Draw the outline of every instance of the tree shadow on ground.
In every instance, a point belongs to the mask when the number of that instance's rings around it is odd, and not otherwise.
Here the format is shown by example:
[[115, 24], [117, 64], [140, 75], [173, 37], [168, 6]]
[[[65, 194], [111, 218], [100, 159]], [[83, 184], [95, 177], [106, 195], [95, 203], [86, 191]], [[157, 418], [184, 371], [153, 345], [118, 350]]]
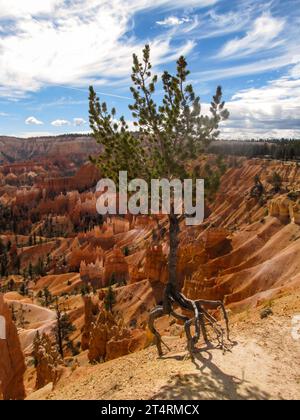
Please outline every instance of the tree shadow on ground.
[[[191, 374], [178, 374], [171, 377], [167, 385], [163, 386], [153, 399], [158, 400], [267, 400], [271, 399], [271, 395], [262, 390], [243, 379], [238, 378], [234, 376], [226, 374], [217, 366], [213, 362], [213, 354], [209, 351], [213, 348], [210, 346], [195, 352], [193, 361], [200, 374], [195, 373]], [[182, 360], [185, 356], [173, 356], [178, 360]]]

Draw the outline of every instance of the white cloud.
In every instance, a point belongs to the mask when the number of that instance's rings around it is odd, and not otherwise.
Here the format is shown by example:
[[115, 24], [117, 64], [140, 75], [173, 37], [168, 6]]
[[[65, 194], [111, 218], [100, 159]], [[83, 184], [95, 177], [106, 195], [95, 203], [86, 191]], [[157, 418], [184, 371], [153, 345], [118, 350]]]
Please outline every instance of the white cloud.
[[300, 138], [300, 80], [286, 76], [270, 82], [266, 85], [260, 88], [250, 88], [236, 93], [226, 105], [230, 113], [230, 119], [224, 123], [222, 131], [223, 137], [230, 138], [252, 138], [261, 137], [265, 138], [276, 137], [296, 137]]
[[266, 14], [264, 14], [256, 19], [251, 29], [244, 37], [231, 40], [223, 47], [218, 56], [225, 58], [235, 56], [245, 56], [261, 50], [270, 49], [279, 45], [283, 41], [278, 38], [285, 26], [285, 20], [281, 18], [275, 18]]
[[182, 17], [184, 18], [179, 18], [175, 16], [170, 16], [161, 21], [157, 21], [156, 23], [161, 26], [169, 26], [167, 27], [178, 26], [187, 23], [191, 22], [191, 20], [190, 18]]
[[62, 119], [58, 119], [51, 122], [51, 124], [52, 126], [56, 127], [60, 127], [67, 126], [71, 125], [70, 121]]
[[[191, 30], [193, 35], [196, 39], [207, 39], [219, 37], [223, 37], [231, 33], [244, 31], [242, 32], [250, 31], [253, 27], [253, 23], [258, 16], [270, 13], [270, 2], [259, 2], [255, 0], [242, 0], [237, 2], [233, 5], [232, 9], [221, 13], [218, 8], [210, 8], [203, 13], [193, 14], [193, 25]], [[181, 26], [181, 31], [183, 31]]]
[[53, 12], [55, 8], [63, 3], [63, 0], [25, 0], [8, 0], [0, 0], [0, 18], [11, 18], [31, 16], [33, 15], [36, 16], [47, 14]]
[[298, 64], [292, 68], [290, 72], [290, 76], [297, 79], [298, 78], [300, 78], [300, 63]]
[[197, 7], [204, 7], [211, 6], [219, 2], [221, 0], [151, 0], [153, 1], [145, 0], [125, 0], [124, 3], [128, 2], [132, 4], [132, 7], [137, 8], [138, 10], [158, 8], [159, 7], [164, 7], [171, 10], [176, 8]]
[[248, 75], [252, 75], [266, 72], [271, 70], [275, 70], [289, 66], [300, 62], [300, 53], [294, 53], [291, 49], [291, 51], [281, 55], [274, 58], [257, 61], [246, 64], [233, 66], [231, 67], [216, 69], [195, 73], [192, 75], [196, 79], [198, 76], [198, 81], [207, 81], [216, 80], [221, 81], [225, 79], [230, 78]]
[[[28, 92], [34, 92], [47, 85], [85, 86], [91, 83], [97, 84], [104, 80], [128, 78], [131, 65], [132, 52], [140, 51], [145, 44], [145, 40], [139, 40], [132, 36], [127, 35], [132, 26], [132, 20], [135, 14], [144, 10], [159, 7], [169, 9], [196, 6], [200, 7], [214, 4], [219, 0], [154, 0], [150, 2], [146, 0], [79, 0], [71, 2], [66, 0], [21, 1], [17, 0], [0, 0], [0, 23], [5, 29], [8, 16], [13, 22], [13, 30], [8, 30], [6, 34], [0, 33], [0, 96], [22, 97]], [[161, 37], [153, 38], [151, 44], [154, 65], [166, 64], [182, 53], [189, 53], [196, 44], [191, 40], [185, 39], [175, 47], [172, 42], [172, 33]]]
[[283, 138], [300, 139], [300, 130], [280, 129], [274, 129], [270, 130], [262, 129], [258, 129], [238, 128], [240, 129], [232, 128], [222, 128], [222, 134], [220, 138], [230, 140], [240, 140], [263, 139], [279, 139]]
[[44, 123], [36, 118], [37, 117], [32, 116], [30, 117], [29, 117], [25, 120], [25, 124], [28, 125], [43, 125]]
[[73, 121], [75, 126], [82, 126], [86, 124], [86, 121], [82, 118], [74, 118]]
[[31, 131], [33, 132], [28, 131], [26, 132], [24, 132], [11, 134], [12, 137], [24, 138], [39, 137], [47, 137], [52, 135], [53, 137], [53, 133], [46, 131]]

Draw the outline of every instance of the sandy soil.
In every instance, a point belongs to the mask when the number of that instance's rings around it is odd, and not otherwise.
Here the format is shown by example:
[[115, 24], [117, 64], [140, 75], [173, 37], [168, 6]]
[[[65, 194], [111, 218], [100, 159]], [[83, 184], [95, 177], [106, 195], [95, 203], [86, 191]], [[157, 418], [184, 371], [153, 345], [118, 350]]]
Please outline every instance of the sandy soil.
[[251, 399], [255, 400], [282, 399], [300, 399], [300, 340], [294, 340], [291, 333], [293, 316], [300, 313], [300, 293], [293, 296], [284, 297], [271, 304], [274, 315], [262, 320], [259, 315], [262, 308], [251, 314], [243, 313], [231, 320], [233, 345], [230, 352], [223, 354], [220, 349], [206, 347], [201, 343], [193, 361], [186, 355], [184, 338], [176, 337], [164, 337], [171, 349], [164, 357], [158, 359], [155, 347], [109, 362], [95, 366], [83, 366], [74, 371], [69, 378], [65, 378], [53, 392], [49, 386], [31, 395], [29, 399], [104, 399], [112, 400], [121, 399], [183, 399], [206, 400], [214, 399], [229, 400]]

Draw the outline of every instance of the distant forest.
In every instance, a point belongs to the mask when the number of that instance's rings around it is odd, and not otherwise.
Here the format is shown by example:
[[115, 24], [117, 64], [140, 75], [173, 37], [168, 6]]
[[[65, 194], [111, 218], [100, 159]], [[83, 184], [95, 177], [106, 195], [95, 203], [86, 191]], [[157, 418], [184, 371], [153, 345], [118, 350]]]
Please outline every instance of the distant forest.
[[291, 160], [300, 160], [300, 140], [280, 139], [282, 140], [238, 141], [218, 141], [211, 144], [208, 148], [208, 152], [211, 153], [221, 155], [243, 156], [251, 158], [259, 157], [259, 158], [263, 157], [271, 159], [284, 160], [286, 161]]

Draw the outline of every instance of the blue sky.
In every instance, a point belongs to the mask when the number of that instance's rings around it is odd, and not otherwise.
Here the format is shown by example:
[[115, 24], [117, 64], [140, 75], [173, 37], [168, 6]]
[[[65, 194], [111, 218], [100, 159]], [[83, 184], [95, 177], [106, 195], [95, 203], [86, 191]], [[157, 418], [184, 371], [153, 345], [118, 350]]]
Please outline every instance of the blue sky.
[[[72, 132], [88, 132], [88, 86], [93, 83], [100, 97], [131, 121], [131, 116], [128, 110], [131, 61], [132, 53], [141, 51], [145, 43], [150, 43], [155, 70], [159, 73], [164, 69], [172, 70], [177, 57], [183, 54], [187, 57], [195, 90], [201, 95], [204, 113], [217, 85], [222, 84], [231, 117], [222, 128], [222, 138], [283, 137], [300, 137], [300, 0], [109, 0], [0, 0], [0, 135], [30, 136], [58, 134]], [[157, 100], [161, 97], [158, 91]]]

